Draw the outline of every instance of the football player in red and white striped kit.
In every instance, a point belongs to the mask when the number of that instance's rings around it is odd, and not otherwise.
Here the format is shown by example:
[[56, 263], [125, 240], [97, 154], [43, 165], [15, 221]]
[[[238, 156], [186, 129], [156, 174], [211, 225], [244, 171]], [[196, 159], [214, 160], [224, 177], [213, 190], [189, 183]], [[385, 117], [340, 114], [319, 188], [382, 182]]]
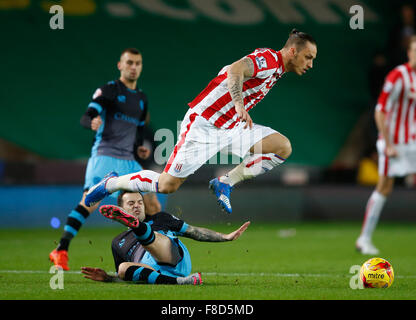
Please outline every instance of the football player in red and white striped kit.
[[244, 159], [241, 163], [224, 176], [211, 180], [209, 184], [219, 203], [226, 212], [231, 213], [230, 194], [233, 186], [242, 181], [264, 173], [283, 163], [289, 156], [292, 150], [289, 139], [273, 129], [254, 123], [248, 113], [268, 92], [287, 71], [302, 75], [312, 68], [317, 54], [317, 46], [315, 40], [309, 35], [293, 28], [284, 47], [278, 51], [268, 48], [258, 49], [239, 60], [221, 69], [219, 73], [195, 99], [189, 103], [189, 109], [182, 122], [178, 141], [162, 174], [147, 170], [118, 177], [114, 172], [90, 190], [85, 201], [92, 205], [114, 191], [120, 190], [167, 193], [175, 192], [185, 180], [219, 151], [234, 154]]
[[416, 172], [416, 36], [412, 36], [410, 41], [408, 51], [408, 62], [393, 69], [387, 76], [375, 110], [375, 119], [379, 132], [379, 138], [377, 142], [379, 178], [376, 188], [370, 197], [367, 204], [364, 221], [360, 235], [356, 242], [356, 248], [364, 254], [376, 254], [380, 251], [372, 244], [372, 235], [387, 198], [393, 190], [395, 177], [402, 177]]

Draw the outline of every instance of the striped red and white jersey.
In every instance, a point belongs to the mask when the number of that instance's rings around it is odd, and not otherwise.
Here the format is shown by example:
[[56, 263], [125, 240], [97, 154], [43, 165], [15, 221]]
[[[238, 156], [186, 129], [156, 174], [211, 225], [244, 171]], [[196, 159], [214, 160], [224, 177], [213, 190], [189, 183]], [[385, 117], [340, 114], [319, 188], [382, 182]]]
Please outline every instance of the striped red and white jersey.
[[[227, 86], [227, 74], [228, 66], [224, 66], [219, 73], [195, 99], [187, 105], [197, 113], [202, 116], [215, 126], [219, 128], [231, 129], [239, 122], [233, 102]], [[254, 65], [254, 73], [252, 77], [244, 80], [243, 85], [243, 96], [245, 109], [249, 111], [259, 102], [263, 99], [276, 82], [285, 72], [281, 53], [272, 49], [266, 48], [260, 48], [251, 53], [246, 56], [252, 60]]]
[[386, 122], [389, 135], [389, 142], [396, 144], [403, 144], [416, 143], [416, 72], [411, 68], [409, 64], [403, 64], [392, 70], [387, 76], [381, 93], [379, 97], [376, 109], [386, 114]]

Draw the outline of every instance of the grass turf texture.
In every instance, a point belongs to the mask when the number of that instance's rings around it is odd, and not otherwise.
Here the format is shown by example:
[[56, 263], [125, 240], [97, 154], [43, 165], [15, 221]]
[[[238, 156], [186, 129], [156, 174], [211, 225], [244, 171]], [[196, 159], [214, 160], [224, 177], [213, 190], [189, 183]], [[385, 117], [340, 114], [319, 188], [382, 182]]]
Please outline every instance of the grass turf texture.
[[[416, 277], [414, 247], [416, 236], [414, 224], [403, 224], [381, 223], [375, 233], [374, 241], [381, 251], [379, 255], [392, 263], [396, 278], [390, 289], [375, 289], [353, 290], [349, 285], [351, 276], [349, 272], [351, 265], [360, 265], [370, 257], [355, 252], [354, 243], [360, 229], [359, 223], [323, 223], [265, 224], [253, 223], [242, 237], [235, 242], [219, 243], [204, 243], [182, 238], [189, 249], [193, 264], [193, 272], [201, 271], [204, 282], [203, 286], [178, 286], [95, 282], [84, 278], [79, 272], [81, 266], [99, 267], [109, 272], [115, 272], [110, 246], [112, 238], [124, 229], [120, 227], [98, 229], [85, 225], [71, 245], [69, 253], [71, 271], [64, 274], [64, 290], [52, 290], [49, 283], [53, 274], [49, 274], [48, 254], [54, 248], [62, 230], [42, 229], [0, 230], [0, 299], [107, 299], [186, 300], [190, 299], [225, 300], [313, 299], [415, 299]], [[236, 229], [237, 225], [207, 226], [226, 233]], [[294, 229], [284, 237], [279, 230]]]

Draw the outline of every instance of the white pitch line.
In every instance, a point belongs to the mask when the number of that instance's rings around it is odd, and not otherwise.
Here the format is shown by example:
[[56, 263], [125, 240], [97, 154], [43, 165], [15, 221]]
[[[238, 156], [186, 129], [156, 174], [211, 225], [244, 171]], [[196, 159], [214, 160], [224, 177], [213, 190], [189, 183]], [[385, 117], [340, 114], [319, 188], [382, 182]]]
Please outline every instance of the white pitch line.
[[[303, 274], [295, 273], [231, 273], [209, 272], [200, 272], [204, 275], [213, 276], [242, 276], [242, 277], [246, 276], [253, 277], [257, 276], [266, 277], [347, 277], [345, 278], [353, 276], [351, 275], [353, 274], [338, 274], [340, 275], [332, 274], [311, 274], [307, 273]], [[394, 277], [397, 278], [416, 278], [416, 275], [408, 275], [406, 276], [400, 275]]]
[[241, 277], [247, 276], [252, 277], [256, 276], [267, 277], [330, 277], [335, 275], [327, 274], [310, 274], [288, 273], [232, 273], [210, 272], [202, 272], [202, 274], [210, 276], [243, 276]]
[[[345, 278], [353, 276], [351, 275], [353, 274], [342, 274], [338, 275], [332, 274], [311, 274], [307, 273], [303, 274], [295, 273], [231, 273], [209, 272], [200, 272], [204, 275], [211, 276], [237, 276], [246, 277], [244, 276], [251, 277], [259, 276], [264, 277], [347, 277]], [[409, 275], [405, 276], [399, 275], [394, 277], [396, 278], [416, 278], [416, 275]]]
[[[200, 272], [206, 276], [228, 276], [251, 277], [311, 277], [351, 277], [352, 274], [342, 274], [338, 275], [334, 274], [319, 274], [306, 273], [302, 274], [298, 273], [236, 273], [214, 272]], [[46, 274], [50, 273], [49, 271], [39, 270], [0, 270], [0, 273], [9, 273], [32, 274]], [[398, 275], [394, 278], [416, 278], [416, 275]], [[65, 274], [81, 274], [81, 271], [65, 271]]]
[[[43, 270], [0, 270], [0, 273], [14, 273], [31, 274], [45, 274], [50, 273], [50, 272]], [[72, 274], [81, 274], [81, 272], [79, 271], [65, 271], [65, 273]]]

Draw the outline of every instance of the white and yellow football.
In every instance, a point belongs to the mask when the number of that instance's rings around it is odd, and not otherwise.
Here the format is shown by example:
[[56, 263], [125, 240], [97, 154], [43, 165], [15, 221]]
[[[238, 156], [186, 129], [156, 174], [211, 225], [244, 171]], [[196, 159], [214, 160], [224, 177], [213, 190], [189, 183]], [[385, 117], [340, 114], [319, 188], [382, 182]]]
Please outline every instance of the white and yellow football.
[[392, 265], [386, 260], [382, 258], [375, 257], [368, 260], [363, 264], [360, 270], [360, 277], [362, 281], [364, 288], [387, 288], [391, 286], [394, 280], [394, 273]]

